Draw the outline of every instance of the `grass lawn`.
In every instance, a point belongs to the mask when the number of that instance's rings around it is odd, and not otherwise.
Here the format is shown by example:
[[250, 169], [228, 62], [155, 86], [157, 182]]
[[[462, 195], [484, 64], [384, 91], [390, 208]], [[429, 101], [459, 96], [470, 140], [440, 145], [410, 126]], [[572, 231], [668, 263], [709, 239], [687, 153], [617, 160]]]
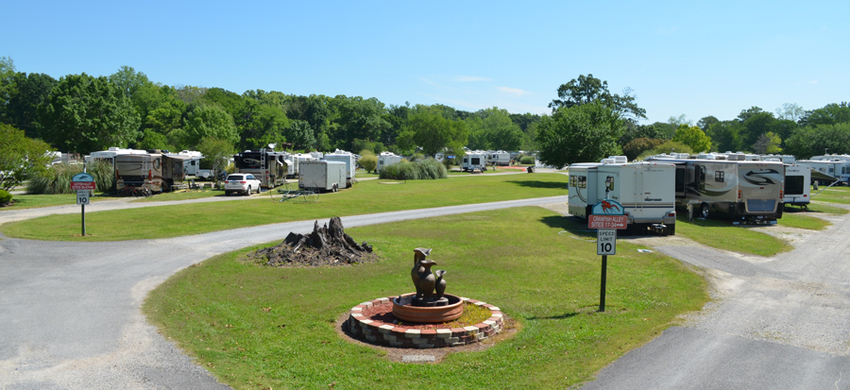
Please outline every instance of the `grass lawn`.
[[708, 246], [720, 249], [769, 257], [793, 249], [789, 244], [768, 234], [748, 229], [744, 225], [738, 226], [732, 224], [730, 220], [696, 219], [689, 223], [686, 217], [680, 215], [676, 223], [676, 234], [693, 240]]
[[[78, 235], [79, 215], [71, 214], [49, 216], [0, 225], [0, 231], [10, 237], [46, 240], [108, 241], [161, 238], [195, 234], [258, 225], [301, 220], [326, 219], [330, 217], [498, 201], [540, 197], [566, 195], [567, 176], [554, 173], [545, 174], [481, 176], [474, 179], [426, 180], [387, 183], [381, 180], [361, 181], [352, 188], [332, 194], [322, 194], [317, 203], [280, 202], [268, 196], [257, 196], [252, 199], [228, 202], [195, 203], [86, 213], [87, 234], [85, 238]], [[143, 223], [154, 220], [158, 223]]]
[[845, 204], [850, 204], [850, 187], [833, 186], [833, 187], [827, 189], [823, 189], [822, 192], [812, 190], [812, 200], [823, 202], [827, 202]]
[[[346, 229], [355, 240], [371, 243], [382, 260], [373, 264], [333, 268], [269, 268], [239, 261], [239, 252], [223, 255], [184, 269], [151, 292], [142, 309], [152, 323], [223, 382], [238, 389], [282, 388], [469, 389], [494, 388], [527, 389], [567, 388], [593, 378], [597, 371], [632, 349], [645, 344], [676, 321], [679, 314], [700, 309], [708, 300], [704, 279], [680, 263], [659, 253], [638, 253], [639, 246], [621, 241], [616, 256], [609, 256], [605, 313], [599, 313], [600, 257], [596, 255], [595, 244], [572, 232], [575, 223], [540, 207], [526, 207]], [[448, 293], [479, 299], [500, 307], [509, 317], [517, 321], [516, 333], [486, 350], [451, 354], [438, 364], [408, 364], [389, 361], [382, 350], [354, 344], [335, 330], [336, 320], [354, 306], [367, 300], [412, 291], [409, 273], [415, 247], [430, 247], [438, 269], [447, 269]]]
[[224, 191], [205, 188], [207, 189], [197, 190], [180, 191], [157, 194], [153, 196], [145, 198], [146, 197], [140, 197], [132, 201], [135, 202], [149, 202], [172, 201], [196, 199], [217, 196], [224, 196]]
[[[57, 206], [68, 205], [76, 205], [76, 194], [20, 194], [18, 195], [13, 195], [14, 204], [7, 207], [0, 207], [0, 213], [7, 210], [16, 210], [33, 208]], [[114, 199], [101, 193], [95, 192], [95, 196], [89, 199], [92, 202]]]

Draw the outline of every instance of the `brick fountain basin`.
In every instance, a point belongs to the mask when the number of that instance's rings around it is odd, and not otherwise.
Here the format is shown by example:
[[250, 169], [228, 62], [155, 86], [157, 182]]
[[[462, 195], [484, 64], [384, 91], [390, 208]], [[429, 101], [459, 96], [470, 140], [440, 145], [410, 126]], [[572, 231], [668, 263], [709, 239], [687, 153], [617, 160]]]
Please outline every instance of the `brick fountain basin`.
[[[438, 348], [469, 345], [483, 341], [499, 333], [503, 328], [504, 321], [502, 312], [498, 307], [474, 299], [452, 296], [458, 299], [457, 305], [462, 308], [464, 304], [472, 304], [486, 308], [490, 310], [490, 317], [481, 323], [464, 327], [452, 327], [441, 322], [437, 323], [416, 323], [402, 320], [400, 324], [393, 314], [394, 300], [399, 297], [385, 297], [362, 303], [354, 307], [350, 311], [347, 323], [349, 330], [354, 337], [368, 343], [389, 347], [408, 348]], [[413, 294], [403, 294], [401, 298]]]

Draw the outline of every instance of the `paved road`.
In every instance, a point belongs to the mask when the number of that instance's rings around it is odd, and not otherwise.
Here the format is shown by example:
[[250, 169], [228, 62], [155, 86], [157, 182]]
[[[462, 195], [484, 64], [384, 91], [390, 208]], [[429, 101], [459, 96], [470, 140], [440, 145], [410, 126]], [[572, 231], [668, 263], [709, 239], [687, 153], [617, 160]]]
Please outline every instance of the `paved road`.
[[598, 379], [585, 385], [582, 389], [678, 389], [850, 389], [850, 247], [850, 216], [828, 218], [835, 224], [821, 233], [786, 232], [782, 235], [795, 241], [793, 251], [770, 258], [743, 256], [696, 245], [662, 245], [655, 247], [664, 253], [704, 269], [715, 288], [715, 301], [680, 326], [669, 329], [648, 344], [631, 352], [600, 372]]
[[[140, 313], [140, 306], [148, 292], [178, 270], [218, 254], [261, 243], [281, 240], [290, 232], [310, 233], [314, 220], [253, 227], [179, 238], [97, 243], [49, 242], [4, 238], [0, 243], [0, 389], [139, 389], [182, 388], [207, 389], [226, 388], [159, 335]], [[344, 225], [349, 227], [477, 211], [551, 203], [566, 203], [566, 196], [386, 213], [342, 218]]]

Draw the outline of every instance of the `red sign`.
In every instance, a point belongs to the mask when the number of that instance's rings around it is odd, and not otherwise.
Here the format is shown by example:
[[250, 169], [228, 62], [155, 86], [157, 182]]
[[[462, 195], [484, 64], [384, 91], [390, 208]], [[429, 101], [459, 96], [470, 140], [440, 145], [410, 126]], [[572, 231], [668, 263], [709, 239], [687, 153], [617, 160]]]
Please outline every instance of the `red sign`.
[[627, 229], [628, 217], [627, 215], [600, 215], [590, 214], [588, 221], [588, 227], [591, 229], [621, 229], [619, 230]]
[[95, 190], [96, 188], [96, 183], [94, 182], [71, 182], [71, 190]]

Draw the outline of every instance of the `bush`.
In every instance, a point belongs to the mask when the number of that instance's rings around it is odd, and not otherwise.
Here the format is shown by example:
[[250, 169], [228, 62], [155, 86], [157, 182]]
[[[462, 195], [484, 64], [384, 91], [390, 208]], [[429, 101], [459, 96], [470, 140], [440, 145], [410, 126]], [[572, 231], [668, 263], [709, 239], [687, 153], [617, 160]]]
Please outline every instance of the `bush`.
[[533, 156], [522, 156], [520, 159], [520, 164], [532, 165], [535, 164], [535, 157]]
[[0, 205], [5, 205], [11, 202], [12, 198], [12, 196], [8, 191], [0, 189]]
[[[52, 166], [42, 175], [32, 179], [27, 187], [27, 194], [71, 194], [76, 192], [69, 188], [73, 176], [83, 171], [83, 166], [78, 164], [61, 163]], [[95, 180], [97, 189], [101, 191], [108, 191], [113, 187], [114, 181], [114, 172], [111, 163], [104, 161], [96, 161], [87, 165], [87, 173], [91, 174]]]
[[403, 161], [383, 168], [380, 174], [380, 179], [409, 180], [440, 179], [447, 177], [447, 169], [438, 161], [432, 158], [421, 161], [411, 162]]

